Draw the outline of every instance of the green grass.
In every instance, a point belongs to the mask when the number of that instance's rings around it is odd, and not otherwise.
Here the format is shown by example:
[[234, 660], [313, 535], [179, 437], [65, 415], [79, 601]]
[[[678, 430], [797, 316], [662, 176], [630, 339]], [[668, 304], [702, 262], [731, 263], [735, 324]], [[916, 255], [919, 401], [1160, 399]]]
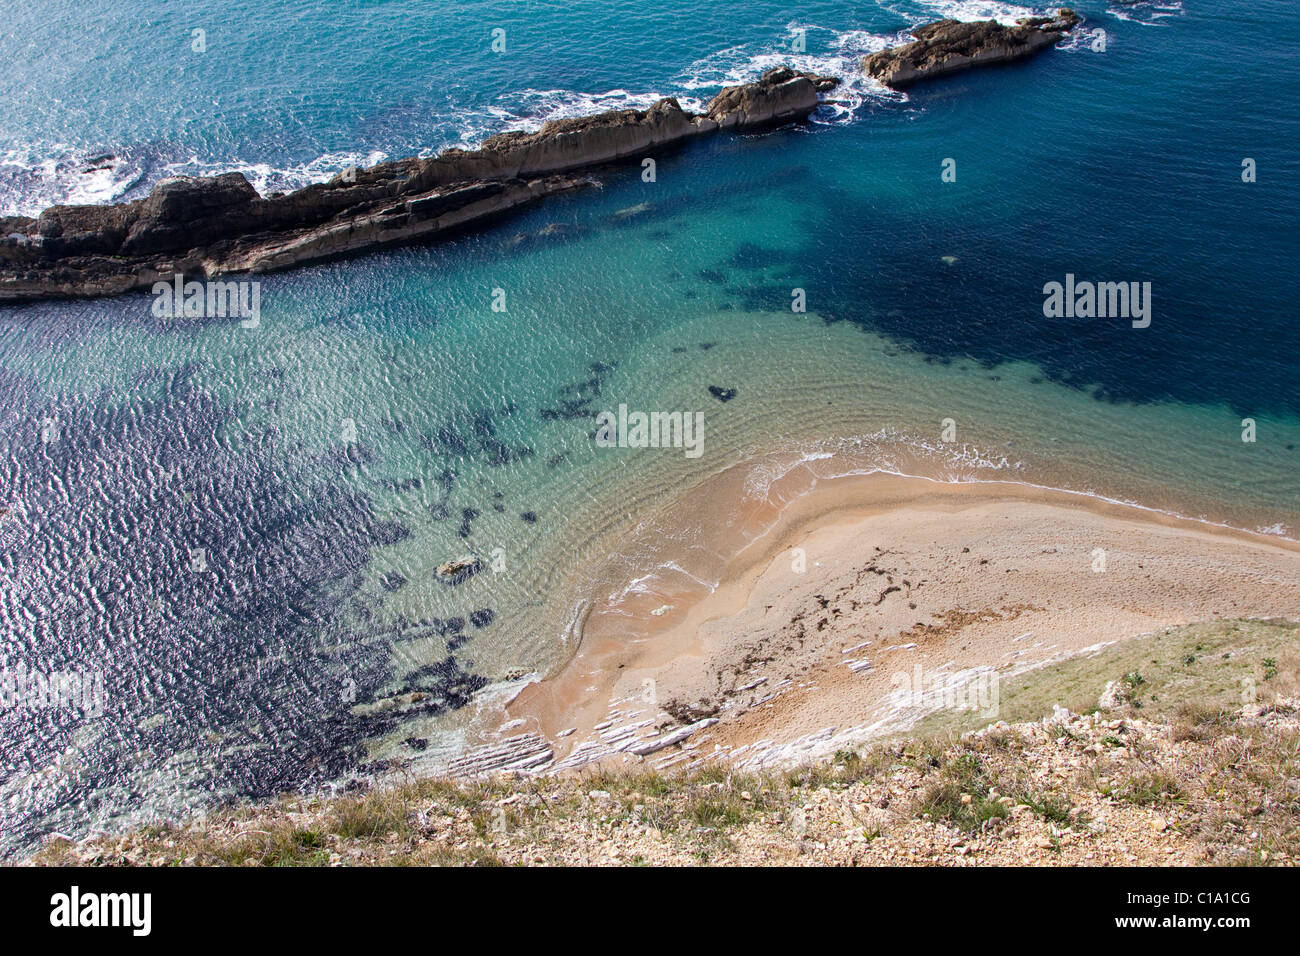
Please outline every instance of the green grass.
[[963, 753], [942, 765], [940, 779], [927, 787], [919, 802], [917, 811], [919, 815], [942, 821], [966, 831], [978, 830], [986, 821], [1009, 815], [1011, 809], [999, 798], [991, 795], [992, 785], [982, 760], [976, 753]]
[[1019, 797], [1019, 801], [1049, 822], [1062, 826], [1069, 826], [1074, 822], [1070, 815], [1072, 807], [1068, 800], [1052, 794], [1033, 795], [1025, 794]]
[[1051, 713], [1054, 704], [1078, 713], [1093, 713], [1097, 708], [1098, 698], [1108, 681], [1119, 679], [1143, 717], [1172, 716], [1185, 701], [1223, 708], [1240, 707], [1253, 688], [1268, 681], [1270, 691], [1297, 693], [1297, 688], [1274, 687], [1280, 674], [1296, 674], [1300, 660], [1300, 624], [1283, 621], [1244, 620], [1208, 622], [1125, 639], [1092, 654], [1073, 658], [1000, 681], [998, 714], [991, 719], [975, 713], [947, 710], [929, 715], [906, 733], [909, 739], [940, 737], [980, 728], [997, 719], [1011, 723], [1034, 720]]
[[1182, 799], [1182, 787], [1176, 778], [1168, 772], [1158, 769], [1143, 769], [1117, 785], [1111, 784], [1099, 788], [1104, 795], [1140, 806], [1148, 806], [1172, 803]]

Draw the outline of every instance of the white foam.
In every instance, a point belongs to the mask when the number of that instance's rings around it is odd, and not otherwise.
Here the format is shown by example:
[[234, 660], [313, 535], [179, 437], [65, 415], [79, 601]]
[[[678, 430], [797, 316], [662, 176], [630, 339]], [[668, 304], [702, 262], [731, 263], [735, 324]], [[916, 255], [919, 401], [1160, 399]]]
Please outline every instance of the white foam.
[[326, 181], [349, 167], [368, 167], [388, 160], [386, 152], [376, 150], [365, 153], [358, 151], [346, 151], [325, 154], [308, 162], [284, 168], [275, 167], [265, 163], [251, 164], [215, 162], [206, 162], [193, 155], [186, 161], [170, 163], [163, 166], [164, 178], [175, 176], [211, 176], [232, 172], [242, 172], [252, 185], [264, 196], [277, 191], [288, 192], [313, 183]]
[[81, 205], [107, 204], [120, 201], [143, 184], [151, 185], [173, 176], [211, 176], [232, 172], [242, 172], [263, 196], [275, 191], [289, 191], [326, 180], [349, 167], [374, 165], [388, 158], [382, 151], [329, 153], [298, 165], [281, 168], [264, 163], [203, 161], [196, 156], [150, 168], [141, 161], [101, 151], [91, 151], [60, 144], [41, 144], [10, 150], [0, 157], [0, 179], [12, 185], [0, 200], [0, 215], [36, 216], [47, 207], [58, 204]]
[[[634, 93], [621, 88], [598, 93], [585, 93], [561, 89], [543, 90], [527, 89], [502, 96], [500, 100], [509, 102], [511, 106], [491, 106], [482, 114], [465, 116], [459, 138], [461, 146], [475, 145], [488, 136], [506, 130], [537, 131], [548, 121], [584, 116], [616, 109], [646, 109], [669, 94], [656, 92]], [[693, 96], [678, 96], [679, 102], [684, 109], [700, 112], [705, 105]]]
[[104, 204], [114, 202], [141, 182], [144, 171], [129, 160], [100, 151], [77, 150], [65, 144], [42, 144], [8, 151], [0, 158], [0, 176], [11, 185], [0, 200], [0, 215], [16, 215], [35, 216], [46, 207], [56, 204]]
[[[849, 121], [856, 117], [863, 106], [872, 101], [903, 101], [905, 95], [887, 88], [865, 76], [861, 69], [861, 58], [898, 42], [899, 38], [858, 30], [842, 31], [792, 20], [786, 25], [787, 35], [778, 43], [754, 43], [737, 45], [717, 52], [694, 62], [672, 80], [673, 84], [687, 91], [717, 91], [723, 87], [751, 82], [773, 67], [782, 66], [840, 79], [840, 86], [827, 95], [823, 104], [810, 118], [813, 123], [822, 124]], [[813, 49], [824, 48], [824, 53], [795, 53], [788, 48], [797, 30], [805, 31], [807, 46]]]
[[1148, 26], [1165, 26], [1160, 20], [1183, 15], [1184, 9], [1181, 0], [1173, 0], [1173, 2], [1153, 2], [1122, 6], [1118, 4], [1112, 4], [1108, 12], [1116, 19]]
[[[945, 480], [957, 482], [980, 480], [980, 472], [1020, 471], [1024, 465], [1005, 456], [983, 452], [975, 446], [964, 443], [934, 441], [893, 428], [883, 428], [874, 433], [820, 440], [801, 445], [788, 457], [775, 457], [769, 462], [753, 466], [746, 477], [745, 494], [748, 499], [767, 499], [776, 483], [794, 471], [814, 462], [842, 458], [842, 466], [832, 469], [820, 468], [812, 481], [880, 473], [906, 475], [905, 466], [896, 459], [898, 454], [933, 456], [936, 464], [946, 471]], [[871, 465], [860, 464], [864, 451], [869, 453]]]
[[909, 18], [920, 18], [920, 22], [927, 22], [936, 19], [949, 19], [967, 22], [986, 20], [994, 20], [1008, 26], [1014, 25], [1021, 18], [1038, 15], [1034, 9], [1020, 5], [984, 0], [914, 0], [910, 3], [882, 4], [883, 8]]

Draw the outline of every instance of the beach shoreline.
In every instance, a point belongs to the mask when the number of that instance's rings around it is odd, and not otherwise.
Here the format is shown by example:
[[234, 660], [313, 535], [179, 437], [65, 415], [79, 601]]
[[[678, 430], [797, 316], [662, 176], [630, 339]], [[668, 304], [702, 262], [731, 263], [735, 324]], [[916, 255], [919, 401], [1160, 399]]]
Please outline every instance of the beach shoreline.
[[745, 470], [737, 466], [699, 485], [666, 510], [720, 516], [703, 538], [663, 565], [673, 571], [620, 588], [614, 574], [592, 584], [579, 647], [558, 670], [520, 690], [506, 706], [502, 728], [543, 737], [553, 747], [556, 771], [599, 763], [649, 762], [665, 767], [720, 760], [750, 767], [798, 763], [844, 746], [899, 733], [963, 696], [960, 690], [1165, 628], [1223, 618], [1300, 619], [1300, 542], [1069, 492], [1004, 481], [946, 481], [877, 473], [792, 483], [790, 474], [738, 511], [716, 496], [733, 493]]

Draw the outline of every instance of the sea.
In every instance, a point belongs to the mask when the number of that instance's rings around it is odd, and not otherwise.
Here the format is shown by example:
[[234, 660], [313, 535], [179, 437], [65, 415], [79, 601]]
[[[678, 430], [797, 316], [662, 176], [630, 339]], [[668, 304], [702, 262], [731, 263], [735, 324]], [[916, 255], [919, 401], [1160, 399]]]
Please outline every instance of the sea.
[[[23, 855], [55, 833], [74, 838], [195, 814], [220, 803], [340, 789], [379, 774], [421, 772], [474, 744], [475, 718], [571, 655], [596, 581], [644, 590], [695, 567], [699, 506], [673, 508], [689, 490], [729, 470], [745, 477], [716, 513], [738, 515], [798, 468], [826, 476], [890, 472], [938, 479], [1036, 484], [1285, 538], [1300, 538], [1300, 149], [1300, 12], [1283, 0], [1085, 1], [1073, 7], [1085, 20], [1061, 46], [1020, 64], [969, 72], [896, 93], [863, 78], [859, 61], [935, 18], [1016, 20], [1051, 8], [972, 0], [570, 0], [227, 0], [33, 0], [6, 5], [0, 46], [0, 215], [34, 215], [51, 204], [135, 200], [167, 177], [240, 171], [264, 194], [322, 181], [351, 166], [474, 145], [494, 133], [669, 97], [698, 110], [718, 91], [781, 63], [842, 78], [806, 123], [700, 139], [639, 164], [596, 172], [594, 184], [445, 240], [260, 277], [259, 319], [159, 317], [150, 294], [0, 307], [0, 855]], [[698, 419], [699, 450], [606, 446], [597, 417], [620, 409]], [[1050, 283], [1119, 283], [1146, 294], [1147, 316], [1046, 315]]]

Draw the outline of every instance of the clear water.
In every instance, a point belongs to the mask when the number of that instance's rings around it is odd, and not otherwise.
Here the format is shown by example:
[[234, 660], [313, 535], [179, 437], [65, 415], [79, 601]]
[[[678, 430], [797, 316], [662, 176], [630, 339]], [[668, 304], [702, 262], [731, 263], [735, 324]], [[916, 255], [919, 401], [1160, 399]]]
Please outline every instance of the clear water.
[[[133, 199], [166, 175], [243, 169], [263, 190], [301, 185], [356, 162], [430, 151], [549, 118], [674, 94], [691, 103], [780, 61], [842, 74], [850, 83], [807, 124], [762, 135], [717, 137], [659, 157], [657, 182], [644, 184], [635, 168], [601, 174], [602, 189], [562, 196], [468, 237], [262, 278], [262, 323], [153, 319], [148, 295], [0, 309], [0, 573], [5, 667], [102, 673], [104, 713], [10, 706], [0, 711], [4, 847], [11, 852], [54, 830], [71, 834], [340, 779], [386, 760], [429, 761], [463, 743], [466, 717], [496, 690], [564, 659], [568, 626], [590, 580], [638, 576], [690, 541], [632, 554], [619, 543], [688, 488], [732, 465], [831, 457], [840, 472], [881, 468], [953, 479], [997, 477], [1063, 487], [1296, 538], [1300, 418], [1294, 196], [1300, 136], [1297, 15], [1287, 3], [1078, 4], [1090, 30], [1107, 30], [1105, 54], [1077, 41], [1022, 65], [958, 77], [899, 96], [857, 79], [856, 59], [935, 15], [1017, 17], [1032, 8], [980, 3], [801, 4], [796, 16], [777, 3], [330, 3], [117, 3], [30, 4], [8, 12], [0, 52], [0, 213], [32, 212], [52, 202]], [[1044, 319], [1041, 287], [1070, 273], [1096, 280], [1153, 282], [1153, 321], [1145, 330], [1118, 319]], [[596, 447], [594, 413], [618, 408], [705, 413], [704, 454]], [[476, 554], [485, 569], [456, 587], [437, 580], [438, 563]], [[427, 696], [399, 719], [383, 702], [414, 691]], [[807, 55], [785, 52], [796, 28], [807, 28]], [[507, 29], [507, 53], [490, 52], [492, 28]], [[808, 314], [791, 313], [791, 289], [806, 290]], [[957, 159], [957, 183], [940, 182], [943, 159]], [[1258, 182], [1241, 182], [1242, 158], [1256, 159]], [[192, 29], [206, 29], [207, 52], [191, 52]], [[1257, 421], [1257, 442], [1240, 440], [1245, 417]], [[507, 312], [492, 311], [492, 290], [506, 290]], [[737, 389], [719, 403], [708, 386]]]

